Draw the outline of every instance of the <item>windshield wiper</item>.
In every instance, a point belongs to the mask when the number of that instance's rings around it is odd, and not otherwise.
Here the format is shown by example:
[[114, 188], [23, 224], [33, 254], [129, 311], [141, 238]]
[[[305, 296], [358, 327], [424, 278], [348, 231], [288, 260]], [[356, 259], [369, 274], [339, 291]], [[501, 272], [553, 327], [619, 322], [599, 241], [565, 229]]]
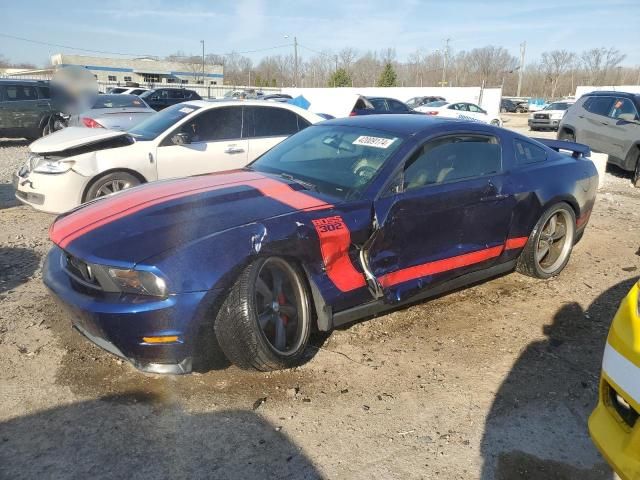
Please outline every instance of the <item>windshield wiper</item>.
[[318, 190], [317, 186], [312, 183], [308, 182], [295, 178], [290, 174], [286, 173], [280, 173], [279, 175], [283, 178], [287, 180], [289, 180], [301, 185], [302, 186], [307, 190], [309, 190], [317, 192]]

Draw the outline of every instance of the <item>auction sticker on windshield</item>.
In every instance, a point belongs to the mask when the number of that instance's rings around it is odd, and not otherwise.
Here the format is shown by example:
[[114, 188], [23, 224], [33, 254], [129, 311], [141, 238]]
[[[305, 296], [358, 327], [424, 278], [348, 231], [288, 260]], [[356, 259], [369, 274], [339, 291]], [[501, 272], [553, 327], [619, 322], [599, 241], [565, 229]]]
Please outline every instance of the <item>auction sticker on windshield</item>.
[[385, 149], [392, 145], [396, 138], [388, 138], [368, 136], [360, 136], [352, 142], [353, 144]]
[[184, 107], [179, 110], [182, 113], [188, 114], [194, 111], [194, 109], [186, 107]]

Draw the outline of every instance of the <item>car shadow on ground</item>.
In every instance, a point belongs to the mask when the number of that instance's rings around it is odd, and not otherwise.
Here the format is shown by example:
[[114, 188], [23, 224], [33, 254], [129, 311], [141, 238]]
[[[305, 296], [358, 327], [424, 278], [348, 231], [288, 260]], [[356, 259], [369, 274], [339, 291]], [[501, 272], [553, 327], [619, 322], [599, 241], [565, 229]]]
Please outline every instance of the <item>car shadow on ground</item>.
[[23, 248], [4, 247], [0, 247], [0, 294], [10, 290], [28, 281], [30, 276], [33, 275], [38, 268], [40, 263], [40, 256], [32, 250]]
[[24, 147], [29, 145], [30, 143], [27, 139], [21, 138], [11, 139], [5, 138], [1, 138], [0, 141], [0, 148], [11, 147]]
[[578, 303], [567, 303], [558, 310], [551, 325], [543, 327], [547, 339], [530, 343], [516, 361], [509, 374], [498, 390], [486, 420], [481, 449], [484, 461], [482, 480], [505, 480], [514, 478], [532, 480], [589, 480], [612, 479], [613, 474], [589, 439], [587, 428], [588, 417], [595, 406], [603, 351], [609, 326], [621, 301], [638, 278], [634, 278], [617, 284], [600, 295], [585, 312]]
[[68, 478], [83, 479], [124, 478], [133, 479], [154, 478], [219, 478], [229, 479], [278, 478], [312, 479], [321, 478], [319, 471], [304, 454], [279, 428], [252, 412], [235, 410], [190, 414], [171, 401], [171, 391], [164, 398], [134, 391], [124, 395], [114, 395], [44, 411], [0, 423], [0, 478]]
[[13, 207], [20, 205], [20, 203], [15, 197], [15, 189], [12, 184], [0, 184], [0, 210]]

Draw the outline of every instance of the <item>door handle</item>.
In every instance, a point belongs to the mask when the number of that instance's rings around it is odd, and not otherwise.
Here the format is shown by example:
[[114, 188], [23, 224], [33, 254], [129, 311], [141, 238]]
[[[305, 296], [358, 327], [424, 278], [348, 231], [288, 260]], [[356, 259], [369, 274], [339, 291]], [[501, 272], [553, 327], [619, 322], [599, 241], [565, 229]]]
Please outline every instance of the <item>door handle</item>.
[[241, 147], [233, 145], [229, 145], [224, 149], [224, 153], [230, 154], [243, 153], [244, 151], [245, 150]]
[[582, 115], [578, 115], [578, 118], [582, 119], [585, 117]]
[[604, 122], [599, 122], [603, 125], [608, 126], [609, 124], [610, 123]]

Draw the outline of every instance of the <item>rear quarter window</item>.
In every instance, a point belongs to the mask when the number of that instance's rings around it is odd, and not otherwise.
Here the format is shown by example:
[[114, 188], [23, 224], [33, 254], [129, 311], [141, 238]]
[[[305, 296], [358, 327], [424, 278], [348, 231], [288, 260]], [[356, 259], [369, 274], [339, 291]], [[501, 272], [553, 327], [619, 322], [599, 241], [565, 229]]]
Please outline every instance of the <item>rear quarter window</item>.
[[533, 164], [546, 161], [547, 157], [547, 153], [545, 149], [529, 142], [518, 140], [514, 140], [515, 161], [518, 166]]

